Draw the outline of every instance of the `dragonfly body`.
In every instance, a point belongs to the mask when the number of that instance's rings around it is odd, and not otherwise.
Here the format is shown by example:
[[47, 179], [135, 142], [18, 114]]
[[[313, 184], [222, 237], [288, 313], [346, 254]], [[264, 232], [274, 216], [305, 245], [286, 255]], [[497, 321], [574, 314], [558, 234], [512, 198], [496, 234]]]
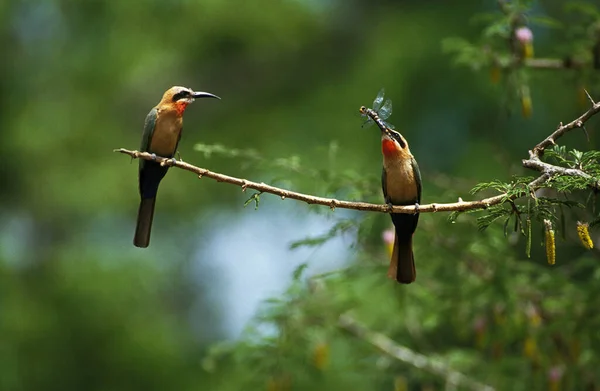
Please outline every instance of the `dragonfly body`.
[[385, 120], [391, 116], [392, 112], [392, 103], [389, 99], [384, 102], [384, 89], [382, 88], [379, 92], [373, 103], [373, 108], [368, 108], [362, 105], [359, 110], [361, 114], [367, 118], [366, 122], [363, 125], [363, 127], [368, 127], [375, 123], [377, 124], [379, 128], [383, 131], [387, 128], [390, 129], [394, 129], [394, 126], [385, 121]]
[[376, 123], [380, 129], [384, 129], [390, 126], [393, 130], [393, 127], [392, 127], [379, 117], [378, 113], [373, 109], [363, 106], [359, 109], [361, 113], [369, 118], [365, 124], [369, 123], [369, 121]]

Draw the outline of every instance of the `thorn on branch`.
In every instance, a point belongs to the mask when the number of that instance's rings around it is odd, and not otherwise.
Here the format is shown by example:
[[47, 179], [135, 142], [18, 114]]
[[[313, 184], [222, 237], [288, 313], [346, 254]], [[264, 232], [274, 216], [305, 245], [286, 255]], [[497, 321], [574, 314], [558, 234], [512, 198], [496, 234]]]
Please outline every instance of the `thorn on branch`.
[[[133, 161], [133, 160], [138, 158], [140, 153], [136, 150], [135, 150], [131, 153], [130, 157], [131, 155], [130, 165]], [[121, 149], [116, 149], [118, 150], [113, 150], [116, 151], [121, 151]]]
[[584, 89], [584, 91], [586, 95], [590, 102], [591, 102], [592, 106], [595, 106], [596, 103], [590, 95], [586, 89]]

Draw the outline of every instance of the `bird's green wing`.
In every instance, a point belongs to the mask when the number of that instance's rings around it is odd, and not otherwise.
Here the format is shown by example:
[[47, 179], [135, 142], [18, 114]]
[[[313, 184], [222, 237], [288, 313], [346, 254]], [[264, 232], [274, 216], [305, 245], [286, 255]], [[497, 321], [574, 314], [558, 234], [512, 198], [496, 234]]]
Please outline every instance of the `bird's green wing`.
[[[148, 114], [145, 120], [143, 134], [140, 147], [140, 152], [150, 152], [148, 151], [150, 144], [155, 128], [157, 116], [157, 109], [153, 108]], [[140, 170], [144, 167], [146, 160], [140, 158], [139, 163], [139, 168]]]
[[154, 132], [157, 116], [157, 109], [153, 108], [148, 114], [145, 120], [143, 134], [140, 149], [141, 152], [147, 152]]
[[420, 205], [421, 201], [422, 183], [422, 181], [419, 166], [413, 156], [411, 161], [413, 170], [413, 174], [417, 185], [417, 201]]

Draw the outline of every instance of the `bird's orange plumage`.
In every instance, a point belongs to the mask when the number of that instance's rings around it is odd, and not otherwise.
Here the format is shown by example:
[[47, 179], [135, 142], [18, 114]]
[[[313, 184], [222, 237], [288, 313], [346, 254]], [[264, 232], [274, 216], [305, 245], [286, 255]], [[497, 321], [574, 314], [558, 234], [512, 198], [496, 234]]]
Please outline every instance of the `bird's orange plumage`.
[[185, 110], [190, 103], [186, 101], [179, 101], [173, 102], [173, 98], [175, 94], [179, 91], [179, 87], [172, 87], [164, 93], [162, 99], [156, 107], [161, 111], [167, 112], [170, 111], [174, 111], [178, 116], [182, 116]]

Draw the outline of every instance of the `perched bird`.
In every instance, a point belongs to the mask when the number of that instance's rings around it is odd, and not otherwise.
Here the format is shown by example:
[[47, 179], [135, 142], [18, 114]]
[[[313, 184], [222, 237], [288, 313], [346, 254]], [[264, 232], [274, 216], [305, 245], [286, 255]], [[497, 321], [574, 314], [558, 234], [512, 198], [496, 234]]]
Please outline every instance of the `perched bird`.
[[[421, 200], [421, 180], [420, 171], [416, 161], [410, 151], [407, 142], [399, 132], [395, 131], [393, 126], [385, 121], [392, 113], [392, 104], [389, 99], [382, 105], [384, 98], [384, 92], [382, 88], [373, 102], [373, 109], [361, 106], [359, 110], [362, 115], [368, 118], [366, 125], [376, 123], [381, 131], [382, 152], [383, 156], [382, 188], [385, 201], [390, 205], [418, 205]], [[390, 266], [388, 270], [388, 277], [393, 278], [398, 282], [408, 284], [413, 282], [416, 278], [416, 274], [412, 244], [412, 237], [418, 224], [419, 213], [409, 214], [391, 213], [391, 218], [395, 228], [395, 237]]]
[[[178, 144], [181, 137], [183, 120], [183, 114], [187, 106], [197, 98], [214, 98], [221, 99], [217, 96], [206, 92], [195, 92], [189, 88], [174, 86], [166, 91], [158, 105], [153, 108], [146, 117], [140, 151], [147, 152], [163, 157], [172, 158], [177, 150]], [[139, 207], [135, 234], [133, 242], [136, 247], [148, 247], [149, 243], [158, 186], [168, 170], [168, 166], [161, 166], [158, 162], [139, 159], [139, 191], [141, 199]]]
[[[386, 129], [381, 136], [383, 160], [382, 185], [383, 193], [386, 203], [393, 205], [418, 205], [421, 200], [421, 179], [419, 167], [415, 159], [411, 153], [407, 142], [401, 134], [391, 129]], [[412, 238], [417, 226], [419, 214], [408, 214], [392, 213], [391, 218], [394, 225], [396, 235], [388, 274], [389, 278], [394, 278], [397, 282], [408, 284], [416, 280], [416, 274], [412, 244]]]

